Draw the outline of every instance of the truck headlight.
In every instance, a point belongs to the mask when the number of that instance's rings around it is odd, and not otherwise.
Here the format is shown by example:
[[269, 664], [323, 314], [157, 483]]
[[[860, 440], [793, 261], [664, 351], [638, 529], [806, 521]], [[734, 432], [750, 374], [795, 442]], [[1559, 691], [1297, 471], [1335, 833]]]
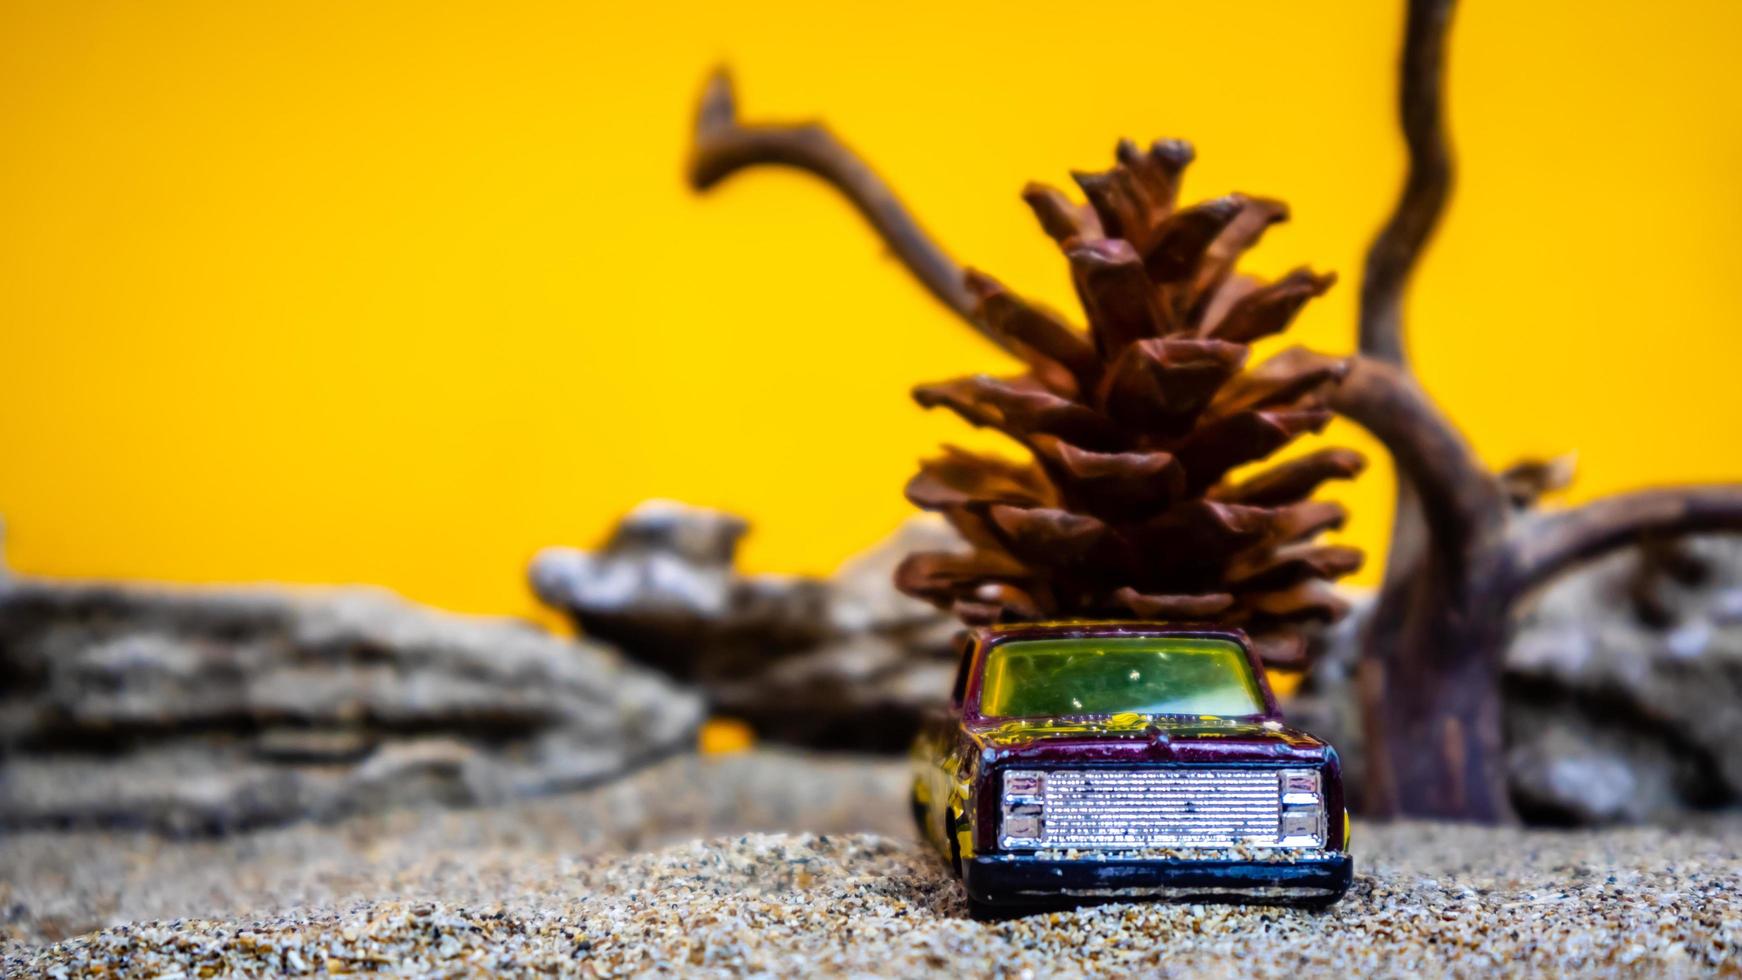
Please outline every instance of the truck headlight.
[[1280, 807], [1277, 845], [1285, 847], [1321, 847], [1325, 844], [1326, 823], [1324, 802], [1319, 771], [1315, 770], [1289, 770], [1280, 771]]
[[1001, 798], [1001, 820], [999, 834], [999, 847], [1004, 848], [1037, 847], [1041, 845], [1044, 832], [1042, 798], [1045, 777], [1038, 771], [1015, 770], [1005, 772], [1002, 783]]

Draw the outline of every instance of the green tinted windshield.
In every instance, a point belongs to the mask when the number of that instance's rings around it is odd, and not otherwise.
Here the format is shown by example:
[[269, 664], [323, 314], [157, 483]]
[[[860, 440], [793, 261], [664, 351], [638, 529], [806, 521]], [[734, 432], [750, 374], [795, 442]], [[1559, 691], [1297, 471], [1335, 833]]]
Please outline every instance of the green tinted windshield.
[[1015, 641], [993, 646], [987, 656], [981, 691], [981, 714], [990, 717], [1024, 718], [1131, 713], [1236, 716], [1262, 714], [1266, 708], [1243, 648], [1228, 640], [1180, 637], [1105, 637]]

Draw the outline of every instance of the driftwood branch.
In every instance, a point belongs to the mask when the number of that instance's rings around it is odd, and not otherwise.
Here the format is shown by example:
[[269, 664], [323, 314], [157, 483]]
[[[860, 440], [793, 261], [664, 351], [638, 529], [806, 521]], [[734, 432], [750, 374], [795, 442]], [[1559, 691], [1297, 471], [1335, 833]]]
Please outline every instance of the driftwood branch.
[[1662, 536], [1726, 530], [1742, 531], [1742, 483], [1640, 491], [1603, 498], [1575, 508], [1520, 521], [1509, 533], [1513, 593], [1524, 594], [1561, 572], [1645, 536]]
[[1402, 318], [1402, 306], [1408, 280], [1436, 226], [1448, 198], [1453, 178], [1453, 166], [1444, 117], [1444, 56], [1454, 0], [1409, 0], [1405, 41], [1401, 61], [1400, 108], [1409, 161], [1404, 188], [1392, 214], [1368, 251], [1360, 299], [1359, 348], [1364, 355], [1395, 365], [1405, 364]]
[[734, 89], [728, 73], [722, 69], [710, 77], [698, 110], [688, 176], [693, 187], [704, 192], [742, 169], [765, 165], [787, 166], [814, 174], [849, 199], [876, 230], [896, 256], [937, 299], [1001, 347], [1003, 342], [976, 320], [976, 299], [966, 286], [962, 268], [942, 250], [879, 176], [857, 155], [821, 124], [745, 124], [739, 120]]
[[1437, 540], [1450, 544], [1466, 542], [1489, 520], [1499, 520], [1503, 514], [1499, 483], [1486, 472], [1459, 432], [1405, 370], [1377, 360], [1357, 356], [1347, 376], [1332, 395], [1331, 405], [1337, 412], [1363, 426], [1384, 445], [1398, 467], [1400, 480], [1408, 480], [1417, 490], [1425, 517]]

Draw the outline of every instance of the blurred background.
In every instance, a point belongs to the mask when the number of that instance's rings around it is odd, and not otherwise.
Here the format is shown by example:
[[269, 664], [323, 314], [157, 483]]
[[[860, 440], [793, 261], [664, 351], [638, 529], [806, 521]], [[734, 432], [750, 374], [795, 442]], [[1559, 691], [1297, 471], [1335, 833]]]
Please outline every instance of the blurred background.
[[[1059, 307], [1073, 309], [1066, 269], [1017, 196], [1024, 182], [1107, 165], [1115, 138], [1187, 137], [1199, 148], [1187, 198], [1240, 190], [1287, 199], [1294, 219], [1268, 236], [1248, 267], [1269, 275], [1306, 262], [1344, 279], [1301, 317], [1290, 340], [1333, 352], [1351, 350], [1360, 256], [1395, 195], [1404, 162], [1392, 109], [1400, 3], [790, 4], [372, 3], [10, 2], [0, 6], [0, 494], [9, 566], [23, 574], [210, 582], [372, 582], [455, 611], [533, 614], [522, 568], [541, 545], [596, 543], [638, 500], [657, 495], [733, 510], [754, 522], [740, 562], [747, 570], [821, 573], [880, 539], [910, 512], [899, 491], [917, 459], [945, 439], [985, 446], [954, 419], [910, 404], [911, 384], [1006, 365], [922, 292], [834, 193], [804, 176], [758, 171], [698, 199], [681, 180], [693, 103], [709, 67], [732, 65], [747, 115], [765, 120], [822, 117], [875, 164], [959, 258]], [[1495, 467], [1521, 457], [1580, 452], [1573, 501], [1639, 485], [1735, 478], [1742, 465], [1742, 401], [1734, 397], [1742, 184], [1742, 77], [1733, 70], [1742, 6], [1719, 1], [1651, 3], [1475, 3], [1459, 11], [1449, 75], [1452, 124], [1461, 170], [1455, 201], [1411, 296], [1411, 343], [1421, 377]], [[1356, 514], [1344, 537], [1370, 551], [1360, 582], [1376, 582], [1390, 513], [1385, 455], [1341, 422], [1325, 438], [1368, 449], [1376, 468], [1339, 494]]]
[[[958, 621], [894, 590], [904, 554], [960, 544], [939, 522], [914, 521], [901, 492], [917, 461], [944, 443], [1010, 448], [912, 402], [915, 384], [1015, 367], [915, 283], [836, 192], [808, 176], [756, 167], [699, 197], [683, 179], [699, 93], [723, 63], [747, 121], [827, 120], [964, 264], [1079, 316], [1059, 249], [1038, 228], [1019, 191], [1106, 167], [1118, 138], [1192, 140], [1187, 201], [1241, 191], [1289, 202], [1242, 270], [1271, 278], [1303, 264], [1343, 278], [1278, 343], [1352, 353], [1367, 244], [1395, 202], [1406, 164], [1395, 109], [1401, 2], [735, 4], [0, 0], [0, 953], [121, 923], [396, 898], [496, 904], [504, 894], [573, 887], [576, 862], [751, 831], [888, 834], [914, 849], [902, 751], [956, 673]], [[1491, 468], [1577, 452], [1577, 472], [1549, 509], [1639, 487], [1742, 480], [1742, 4], [1721, 0], [1494, 1], [1463, 6], [1451, 31], [1448, 97], [1460, 179], [1407, 298], [1413, 370]], [[1353, 516], [1338, 538], [1367, 552], [1343, 591], [1354, 611], [1335, 627], [1310, 632], [1312, 672], [1276, 676], [1291, 721], [1336, 745], [1385, 928], [1512, 921], [1572, 876], [1581, 913], [1633, 908], [1641, 942], [1707, 950], [1717, 964], [1737, 941], [1678, 938], [1663, 923], [1736, 922], [1712, 895], [1732, 882], [1742, 800], [1742, 534], [1636, 541], [1544, 589], [1506, 628], [1421, 634], [1506, 639], [1463, 651], [1482, 697], [1418, 679], [1440, 702], [1479, 705], [1474, 772], [1499, 779], [1529, 824], [1713, 823], [1722, 847], [1674, 843], [1674, 834], [1563, 838], [1373, 828], [1387, 755], [1367, 745], [1374, 711], [1399, 702], [1356, 696], [1359, 639], [1391, 528], [1393, 481], [1385, 451], [1341, 420], [1286, 454], [1343, 444], [1364, 451], [1370, 468], [1328, 488]], [[1590, 936], [1541, 932], [1573, 905], [1533, 912], [1532, 952], [1610, 950], [1634, 963], [1633, 934], [1605, 921]], [[1488, 583], [1424, 576], [1447, 620]], [[649, 888], [662, 923], [714, 921]], [[1412, 888], [1443, 911], [1389, 914]], [[1493, 949], [1496, 937], [1436, 941], [1446, 952]]]

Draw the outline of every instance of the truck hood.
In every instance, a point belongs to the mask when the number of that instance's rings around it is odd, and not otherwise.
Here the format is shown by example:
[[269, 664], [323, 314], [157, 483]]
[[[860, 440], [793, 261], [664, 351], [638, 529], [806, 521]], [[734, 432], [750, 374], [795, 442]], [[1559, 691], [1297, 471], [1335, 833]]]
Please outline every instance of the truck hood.
[[1054, 763], [1138, 762], [1151, 763], [1255, 763], [1322, 762], [1332, 755], [1329, 746], [1307, 733], [1272, 723], [1231, 719], [1125, 714], [1083, 719], [984, 721], [967, 729], [980, 748], [984, 762], [1028, 761]]

